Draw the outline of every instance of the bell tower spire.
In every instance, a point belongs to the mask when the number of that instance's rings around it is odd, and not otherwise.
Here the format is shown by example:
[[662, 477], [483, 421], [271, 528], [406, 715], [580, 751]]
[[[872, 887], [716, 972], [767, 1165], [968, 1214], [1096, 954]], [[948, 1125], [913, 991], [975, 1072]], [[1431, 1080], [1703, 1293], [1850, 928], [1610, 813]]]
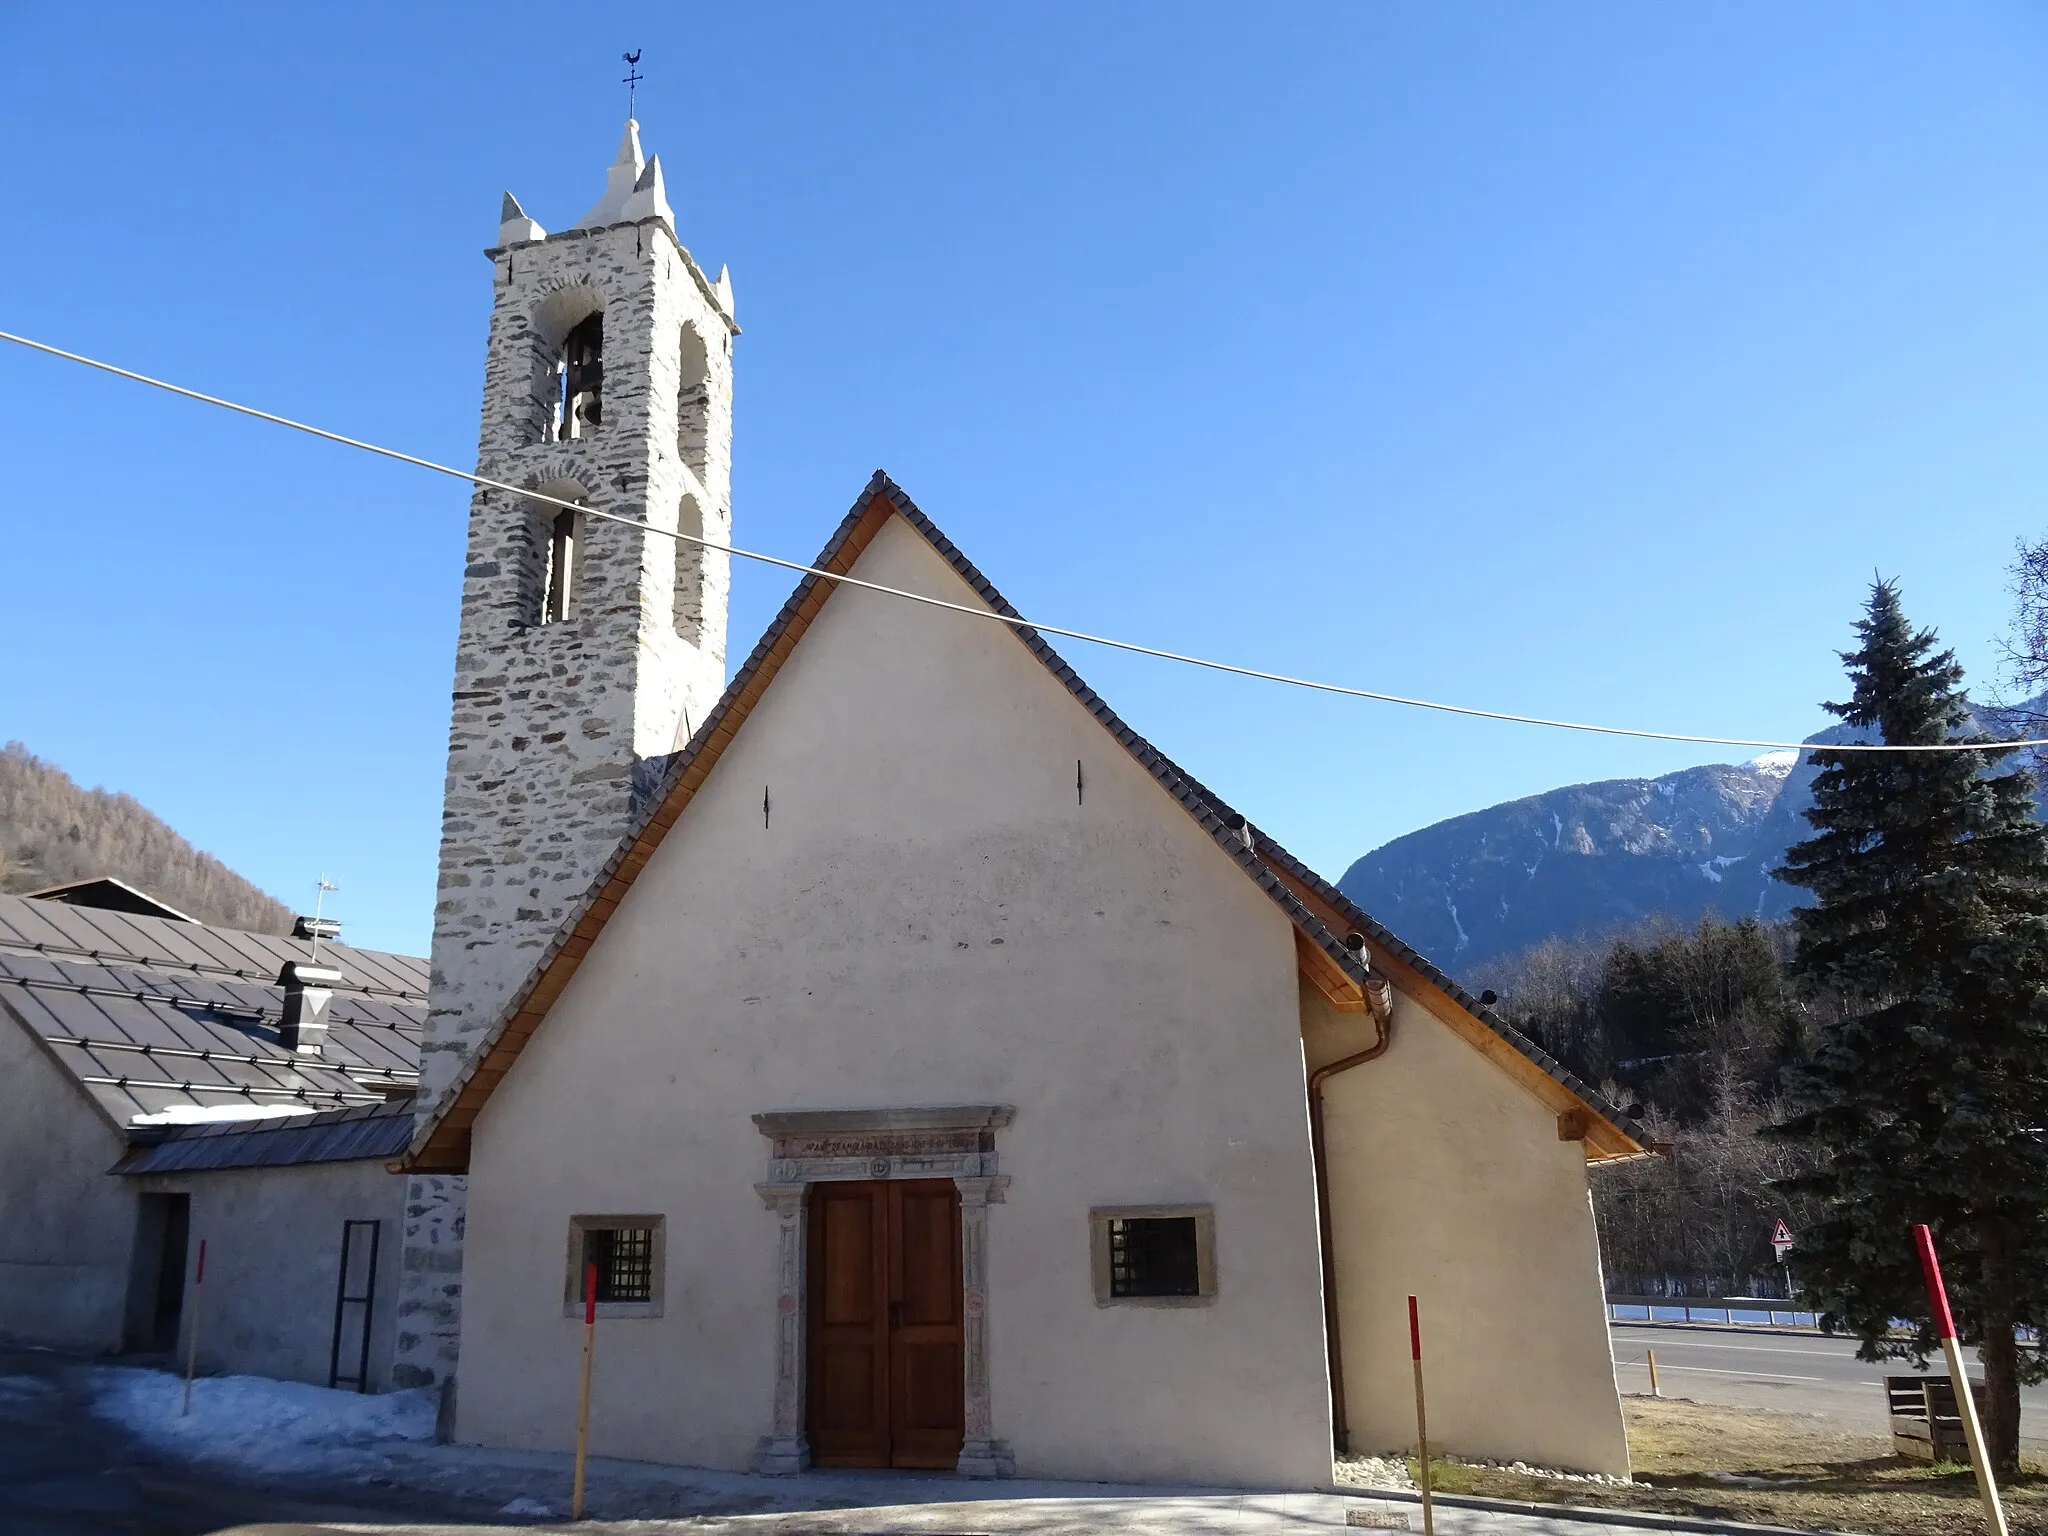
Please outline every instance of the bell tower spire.
[[[658, 161], [642, 157], [638, 124], [629, 117], [601, 199], [574, 225], [551, 236], [508, 191], [492, 249], [494, 302], [485, 362], [478, 472], [494, 480], [646, 524], [648, 532], [502, 491], [480, 489], [473, 495], [456, 652], [430, 987], [419, 1105], [424, 1113], [467, 1065], [474, 1046], [550, 943], [615, 848], [664, 761], [706, 716], [724, 687], [729, 557], [664, 533], [729, 542], [732, 339], [736, 335], [729, 280], [711, 281], [679, 240]], [[409, 1191], [396, 1384], [427, 1385], [453, 1373], [459, 1324], [462, 1180], [422, 1175]]]

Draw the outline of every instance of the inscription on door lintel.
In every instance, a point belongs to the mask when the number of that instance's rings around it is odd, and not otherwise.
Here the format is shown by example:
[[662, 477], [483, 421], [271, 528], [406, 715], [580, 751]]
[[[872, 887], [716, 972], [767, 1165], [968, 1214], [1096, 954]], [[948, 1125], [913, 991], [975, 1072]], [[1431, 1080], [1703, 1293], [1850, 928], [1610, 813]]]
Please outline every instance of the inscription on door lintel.
[[772, 1156], [777, 1160], [800, 1159], [877, 1158], [953, 1156], [993, 1151], [994, 1135], [987, 1131], [919, 1131], [886, 1131], [784, 1138], [775, 1139]]

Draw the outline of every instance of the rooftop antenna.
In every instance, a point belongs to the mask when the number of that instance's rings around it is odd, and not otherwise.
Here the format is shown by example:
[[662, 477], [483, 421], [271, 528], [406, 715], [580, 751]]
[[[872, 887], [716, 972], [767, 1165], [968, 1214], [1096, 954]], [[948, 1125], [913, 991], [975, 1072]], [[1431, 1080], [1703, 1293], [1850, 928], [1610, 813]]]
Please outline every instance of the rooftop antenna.
[[637, 85], [644, 77], [637, 70], [637, 65], [641, 58], [643, 50], [637, 49], [622, 55], [623, 61], [629, 65], [629, 74], [622, 80], [629, 85], [629, 120], [633, 118]]
[[338, 883], [330, 883], [323, 873], [316, 882], [317, 893], [315, 918], [312, 927], [312, 939], [310, 963], [317, 964], [325, 895], [339, 889]]

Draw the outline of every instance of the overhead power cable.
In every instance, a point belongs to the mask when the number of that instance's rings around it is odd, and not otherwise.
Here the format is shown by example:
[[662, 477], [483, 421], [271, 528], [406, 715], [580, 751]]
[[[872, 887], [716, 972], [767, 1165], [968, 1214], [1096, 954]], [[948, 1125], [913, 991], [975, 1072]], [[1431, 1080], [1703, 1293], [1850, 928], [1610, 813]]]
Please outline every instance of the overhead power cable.
[[1308, 690], [1467, 717], [1617, 737], [1703, 745], [1830, 753], [2003, 751], [2048, 746], [2048, 738], [1908, 744], [1847, 743], [1818, 746], [1809, 743], [1662, 731], [1573, 721], [1446, 703], [1311, 679], [1201, 657], [1009, 615], [885, 585], [671, 529], [507, 483], [208, 394], [10, 332], [0, 331], [1, 340], [212, 406], [479, 486], [733, 556], [979, 619], [1231, 675]]

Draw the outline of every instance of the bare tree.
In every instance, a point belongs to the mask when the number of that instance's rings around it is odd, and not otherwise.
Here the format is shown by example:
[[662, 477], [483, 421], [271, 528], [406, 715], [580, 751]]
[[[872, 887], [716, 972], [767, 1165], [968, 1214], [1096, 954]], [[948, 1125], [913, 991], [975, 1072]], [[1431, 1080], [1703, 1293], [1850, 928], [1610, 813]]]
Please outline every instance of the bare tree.
[[[2008, 574], [2013, 607], [2010, 634], [2001, 642], [2007, 677], [2024, 698], [2035, 696], [2048, 681], [2048, 537], [2035, 543], [2019, 540]], [[2043, 718], [2039, 711], [2025, 709], [2020, 717], [2031, 724], [2039, 724]]]
[[1795, 998], [1786, 980], [1788, 933], [1775, 925], [1707, 919], [1688, 930], [1655, 918], [1605, 940], [1551, 940], [1490, 967], [1486, 980], [1503, 994], [1501, 1006], [1512, 1021], [1623, 1105], [1638, 1103], [1653, 1140], [1670, 1145], [1670, 1156], [1595, 1169], [1593, 1195], [1608, 1281], [1619, 1293], [1720, 1294], [1777, 1290], [1784, 1283], [1768, 1241], [1780, 1218], [1798, 1230], [1811, 1213], [1777, 1181], [1805, 1171], [1803, 1148], [1762, 1134], [1778, 1118], [1777, 1073], [1786, 1054], [1794, 1054], [1826, 1001]]

